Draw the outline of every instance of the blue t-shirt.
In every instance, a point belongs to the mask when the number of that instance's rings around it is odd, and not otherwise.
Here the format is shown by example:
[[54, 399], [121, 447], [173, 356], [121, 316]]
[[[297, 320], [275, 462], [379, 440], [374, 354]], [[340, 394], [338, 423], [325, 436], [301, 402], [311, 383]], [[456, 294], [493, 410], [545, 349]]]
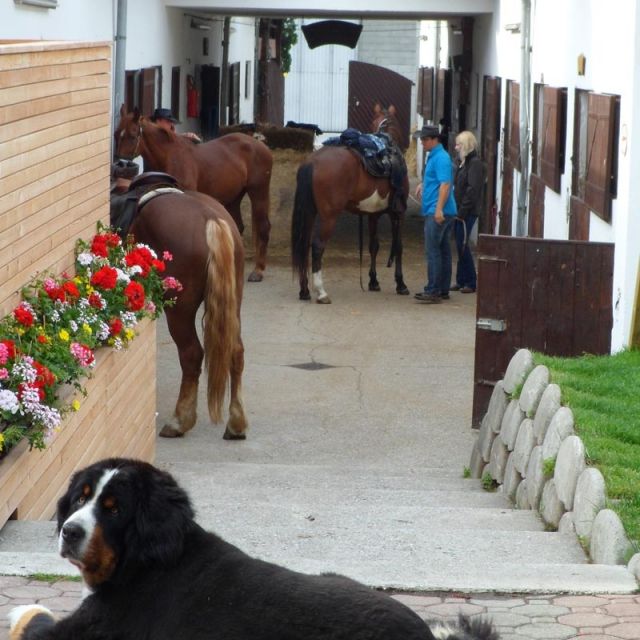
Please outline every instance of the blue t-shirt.
[[450, 157], [441, 144], [439, 144], [430, 151], [427, 161], [424, 177], [422, 195], [422, 216], [434, 215], [438, 200], [439, 190], [441, 183], [449, 183], [450, 187], [448, 197], [443, 208], [443, 212], [445, 216], [454, 216], [458, 213], [453, 193], [454, 187], [453, 165]]

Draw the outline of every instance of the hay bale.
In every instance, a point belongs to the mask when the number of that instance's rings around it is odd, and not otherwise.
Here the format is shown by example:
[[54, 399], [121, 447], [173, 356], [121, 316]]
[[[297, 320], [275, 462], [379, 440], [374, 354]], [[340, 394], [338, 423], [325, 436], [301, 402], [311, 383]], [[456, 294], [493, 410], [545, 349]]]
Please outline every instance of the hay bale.
[[305, 152], [309, 152], [313, 150], [315, 134], [312, 130], [292, 127], [279, 127], [268, 125], [260, 127], [260, 131], [266, 138], [265, 143], [272, 149], [290, 149]]

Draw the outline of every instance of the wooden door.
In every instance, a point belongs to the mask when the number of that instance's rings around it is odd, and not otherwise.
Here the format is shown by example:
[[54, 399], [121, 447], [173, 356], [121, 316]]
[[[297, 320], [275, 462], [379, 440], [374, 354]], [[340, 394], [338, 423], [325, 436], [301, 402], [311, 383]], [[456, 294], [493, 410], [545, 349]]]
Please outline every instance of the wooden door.
[[348, 107], [348, 126], [364, 132], [370, 132], [373, 118], [373, 108], [376, 103], [380, 103], [385, 109], [394, 104], [396, 109], [397, 119], [403, 135], [402, 147], [406, 149], [409, 145], [409, 136], [411, 117], [411, 91], [413, 83], [403, 76], [387, 68], [372, 64], [355, 61], [349, 62]]
[[517, 349], [526, 348], [557, 356], [576, 356], [584, 353], [605, 354], [610, 353], [612, 321], [612, 287], [614, 256], [614, 244], [495, 236], [480, 234], [478, 246], [478, 288], [474, 374], [473, 426], [477, 426], [485, 412], [495, 383], [503, 377], [509, 362]]
[[501, 101], [501, 79], [496, 77], [484, 77], [482, 120], [482, 130], [481, 155], [487, 166], [487, 177], [484, 207], [484, 214], [479, 221], [479, 233], [494, 234], [497, 214], [496, 201], [498, 162], [497, 147], [500, 139]]
[[512, 233], [512, 220], [513, 198], [513, 167], [510, 161], [505, 157], [503, 167], [502, 187], [500, 211], [499, 234], [510, 236]]
[[544, 209], [545, 183], [542, 178], [535, 174], [531, 174], [530, 179], [530, 195], [528, 217], [528, 236], [540, 238], [544, 237]]

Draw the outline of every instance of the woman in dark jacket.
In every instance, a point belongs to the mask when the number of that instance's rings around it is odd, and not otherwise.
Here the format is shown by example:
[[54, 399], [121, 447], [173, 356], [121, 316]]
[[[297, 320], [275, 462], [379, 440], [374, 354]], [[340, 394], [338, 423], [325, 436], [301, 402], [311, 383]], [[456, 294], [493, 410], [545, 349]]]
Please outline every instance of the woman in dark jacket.
[[472, 254], [469, 247], [469, 238], [475, 223], [481, 211], [485, 177], [484, 164], [477, 154], [478, 143], [474, 135], [469, 131], [463, 131], [456, 136], [455, 149], [458, 155], [459, 163], [454, 182], [454, 195], [458, 211], [454, 230], [458, 256], [456, 275], [456, 285], [451, 287], [451, 290], [458, 290], [462, 293], [474, 293], [477, 285], [476, 272]]

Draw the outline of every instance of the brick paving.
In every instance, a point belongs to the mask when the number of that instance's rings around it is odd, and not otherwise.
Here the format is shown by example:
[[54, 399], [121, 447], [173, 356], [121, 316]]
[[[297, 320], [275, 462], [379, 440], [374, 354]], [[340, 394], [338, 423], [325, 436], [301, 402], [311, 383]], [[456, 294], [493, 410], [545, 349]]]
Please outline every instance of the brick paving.
[[[460, 612], [472, 615], [489, 615], [501, 633], [502, 640], [612, 640], [635, 640], [640, 638], [640, 595], [523, 595], [415, 593], [397, 593], [393, 596], [413, 609], [424, 619], [452, 619]], [[81, 582], [65, 580], [48, 582], [13, 576], [0, 576], [0, 640], [8, 640], [7, 612], [15, 605], [37, 603], [47, 607], [60, 616], [72, 611], [80, 600]]]

